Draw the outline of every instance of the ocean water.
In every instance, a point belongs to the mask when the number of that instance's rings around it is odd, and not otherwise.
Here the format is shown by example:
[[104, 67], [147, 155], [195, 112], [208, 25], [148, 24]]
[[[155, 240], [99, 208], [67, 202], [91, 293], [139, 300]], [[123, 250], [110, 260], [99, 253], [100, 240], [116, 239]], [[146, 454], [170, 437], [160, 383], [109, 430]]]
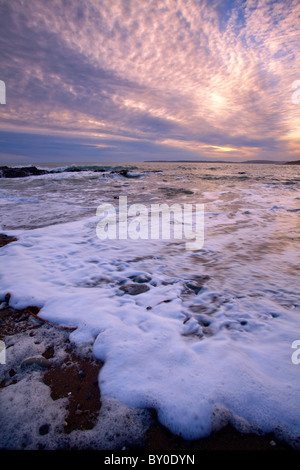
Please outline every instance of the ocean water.
[[[98, 172], [92, 167], [80, 172], [68, 171], [24, 178], [0, 179], [1, 231], [18, 237], [18, 241], [0, 249], [0, 299], [10, 292], [12, 305], [20, 308], [30, 305], [41, 306], [40, 317], [61, 325], [77, 327], [70, 335], [71, 342], [92, 343], [95, 356], [106, 363], [98, 376], [102, 395], [116, 399], [129, 406], [156, 409], [160, 421], [173, 432], [189, 439], [204, 437], [229, 422], [241, 431], [262, 433], [273, 432], [296, 447], [300, 445], [300, 366], [294, 342], [300, 340], [299, 257], [300, 174], [297, 166], [214, 164], [177, 163], [138, 163], [122, 165], [98, 164], [106, 171]], [[119, 198], [127, 196], [128, 205], [141, 204], [150, 210], [152, 204], [204, 205], [204, 244], [197, 249], [187, 249], [186, 239], [158, 238], [99, 239], [96, 232], [100, 218], [96, 207], [109, 203], [118, 210]], [[128, 287], [132, 283], [139, 293], [134, 296]], [[127, 178], [117, 171], [129, 168]], [[136, 219], [131, 213], [128, 223]], [[173, 228], [178, 221], [172, 219]]]

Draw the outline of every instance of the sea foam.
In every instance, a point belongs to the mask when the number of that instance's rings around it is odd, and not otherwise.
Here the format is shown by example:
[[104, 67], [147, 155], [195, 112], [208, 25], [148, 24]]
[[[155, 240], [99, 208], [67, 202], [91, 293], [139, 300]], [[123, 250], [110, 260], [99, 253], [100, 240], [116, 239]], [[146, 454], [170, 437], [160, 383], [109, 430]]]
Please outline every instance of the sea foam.
[[[2, 267], [0, 298], [11, 292], [11, 306], [18, 308], [34, 305], [41, 307], [39, 314], [42, 318], [61, 325], [77, 327], [69, 336], [73, 342], [92, 344], [95, 357], [105, 362], [98, 379], [103, 397], [117, 400], [131, 407], [156, 409], [159, 420], [173, 432], [187, 439], [202, 438], [229, 422], [244, 432], [272, 432], [297, 447], [300, 443], [300, 394], [299, 367], [291, 362], [292, 342], [300, 338], [299, 307], [293, 302], [294, 308], [276, 301], [267, 279], [258, 289], [255, 276], [264, 276], [264, 265], [257, 262], [248, 270], [247, 263], [233, 263], [230, 277], [210, 277], [197, 294], [187, 286], [193, 279], [192, 274], [205, 275], [217, 253], [224, 258], [223, 250], [231, 235], [217, 235], [208, 240], [205, 249], [196, 254], [187, 251], [179, 244], [165, 241], [99, 240], [96, 235], [97, 217], [87, 219], [26, 231], [21, 230], [10, 232], [18, 237], [18, 241], [1, 248], [0, 257]], [[133, 276], [144, 276], [150, 289], [138, 295], [130, 295], [119, 288], [132, 282]], [[236, 287], [239, 278], [244, 288], [241, 295]], [[288, 281], [282, 280], [282, 289], [288, 291]], [[241, 227], [240, 234], [248, 229]]]

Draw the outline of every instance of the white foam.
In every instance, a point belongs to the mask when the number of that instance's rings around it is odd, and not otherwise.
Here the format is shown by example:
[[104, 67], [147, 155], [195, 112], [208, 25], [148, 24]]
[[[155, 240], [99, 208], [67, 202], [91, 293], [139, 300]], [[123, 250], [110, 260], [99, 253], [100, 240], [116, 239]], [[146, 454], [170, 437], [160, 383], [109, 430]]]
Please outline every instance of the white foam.
[[[116, 399], [131, 407], [148, 407], [157, 409], [159, 420], [172, 431], [188, 439], [206, 436], [223, 421], [229, 420], [241, 429], [267, 432], [273, 431], [297, 445], [300, 433], [300, 395], [299, 368], [291, 362], [291, 342], [300, 338], [299, 319], [299, 307], [293, 309], [279, 303], [275, 294], [271, 293], [270, 264], [268, 268], [269, 274], [258, 288], [256, 276], [265, 276], [265, 259], [252, 263], [250, 267], [240, 259], [231, 263], [231, 278], [228, 273], [212, 278], [198, 294], [187, 290], [185, 282], [195, 274], [205, 274], [212, 261], [211, 272], [218, 272], [218, 255], [224, 268], [231, 255], [223, 247], [230, 239], [230, 235], [212, 235], [207, 242], [204, 250], [196, 254], [186, 251], [181, 243], [171, 244], [167, 242], [122, 240], [100, 241], [96, 236], [97, 217], [18, 233], [19, 240], [4, 247], [0, 250], [1, 272], [0, 298], [10, 291], [12, 306], [20, 308], [30, 305], [41, 306], [40, 316], [57, 324], [78, 327], [70, 336], [73, 342], [94, 344], [94, 355], [105, 362], [99, 377], [101, 392], [104, 397]], [[150, 276], [149, 290], [135, 296], [126, 294], [119, 288], [125, 283], [132, 283], [131, 277], [140, 274]], [[203, 307], [203, 314], [211, 321], [212, 336], [206, 336], [196, 314], [191, 312], [190, 306]], [[283, 289], [288, 297], [292, 278], [285, 278], [275, 271], [275, 284]], [[249, 226], [242, 226], [238, 232], [244, 241], [249, 239]], [[271, 262], [280, 265], [281, 260], [275, 257]], [[201, 256], [208, 264], [198, 262]], [[242, 291], [235, 285], [239, 283], [244, 287]], [[239, 248], [244, 251], [243, 240]], [[261, 229], [260, 238], [266, 234]]]

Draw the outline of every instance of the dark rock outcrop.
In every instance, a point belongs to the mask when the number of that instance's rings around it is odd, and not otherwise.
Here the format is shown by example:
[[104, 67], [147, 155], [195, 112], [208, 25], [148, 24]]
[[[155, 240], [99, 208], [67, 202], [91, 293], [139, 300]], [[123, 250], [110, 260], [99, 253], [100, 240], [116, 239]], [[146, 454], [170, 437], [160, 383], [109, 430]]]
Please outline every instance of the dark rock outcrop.
[[48, 173], [48, 171], [46, 170], [39, 169], [34, 166], [28, 167], [13, 167], [1, 166], [0, 169], [0, 177], [5, 178], [13, 178], [26, 177], [34, 175], [42, 175]]

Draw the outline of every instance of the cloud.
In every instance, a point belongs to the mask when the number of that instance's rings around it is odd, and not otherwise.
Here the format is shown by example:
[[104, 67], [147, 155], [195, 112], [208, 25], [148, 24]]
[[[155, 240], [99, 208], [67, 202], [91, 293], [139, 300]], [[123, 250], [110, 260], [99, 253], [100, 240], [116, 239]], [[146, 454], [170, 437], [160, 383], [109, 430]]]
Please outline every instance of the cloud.
[[140, 142], [136, 149], [151, 148], [144, 142], [151, 142], [161, 155], [175, 149], [189, 153], [192, 149], [194, 156], [215, 156], [218, 146], [218, 158], [228, 159], [228, 154], [254, 156], [268, 152], [279, 157], [288, 152], [294, 158], [299, 124], [299, 108], [292, 103], [291, 83], [299, 77], [296, 66], [299, 55], [298, 29], [300, 6], [298, 1], [237, 0], [154, 0], [150, 1], [66, 0], [32, 0], [25, 5], [21, 0], [10, 1], [0, 0], [0, 40], [4, 66], [0, 79], [5, 81], [7, 89], [7, 105], [1, 107], [0, 125], [3, 130], [42, 132], [46, 134], [62, 132], [70, 138], [80, 134], [91, 139], [98, 138], [99, 143], [118, 141], [120, 159], [127, 137]]

